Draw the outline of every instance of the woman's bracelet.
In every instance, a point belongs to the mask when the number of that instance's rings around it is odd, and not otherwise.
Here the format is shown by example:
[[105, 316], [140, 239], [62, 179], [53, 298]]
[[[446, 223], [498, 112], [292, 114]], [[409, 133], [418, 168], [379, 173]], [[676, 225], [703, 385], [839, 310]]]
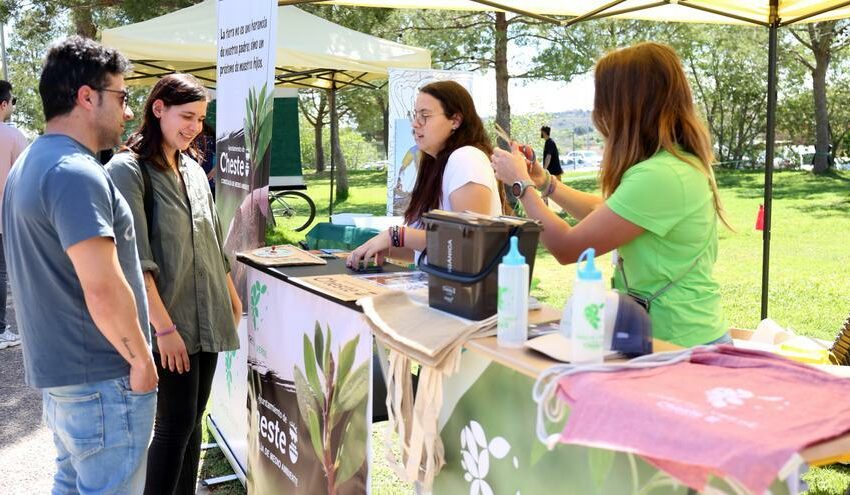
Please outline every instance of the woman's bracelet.
[[155, 336], [158, 337], [162, 337], [170, 334], [176, 332], [177, 328], [176, 324], [173, 324], [173, 325], [161, 331], [157, 332], [155, 332]]
[[559, 181], [553, 180], [552, 179], [551, 174], [549, 177], [549, 185], [546, 191], [541, 196], [542, 198], [546, 198], [550, 196], [555, 190], [556, 186]]
[[397, 247], [395, 248], [401, 247], [401, 240], [399, 232], [399, 226], [391, 226], [389, 230], [391, 241], [392, 247]]
[[546, 191], [550, 188], [552, 180], [551, 173], [545, 169], [546, 177], [542, 186], [537, 188], [538, 192], [541, 193], [542, 197], [547, 197]]

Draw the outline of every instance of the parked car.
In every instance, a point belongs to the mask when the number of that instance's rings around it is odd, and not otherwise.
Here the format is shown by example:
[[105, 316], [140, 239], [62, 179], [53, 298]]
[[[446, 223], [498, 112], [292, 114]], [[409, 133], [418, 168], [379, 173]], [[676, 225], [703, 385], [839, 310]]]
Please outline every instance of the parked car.
[[577, 150], [575, 151], [571, 151], [565, 154], [561, 161], [562, 167], [570, 167], [574, 168], [585, 167], [597, 167], [600, 165], [602, 158], [598, 153], [588, 150]]

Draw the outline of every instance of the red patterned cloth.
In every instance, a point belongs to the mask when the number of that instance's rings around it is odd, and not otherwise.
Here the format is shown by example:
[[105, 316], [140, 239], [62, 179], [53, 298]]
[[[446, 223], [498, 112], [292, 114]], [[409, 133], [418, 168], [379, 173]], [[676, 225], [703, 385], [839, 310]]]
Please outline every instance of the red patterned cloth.
[[570, 405], [570, 416], [561, 436], [562, 442], [607, 448], [639, 454], [684, 483], [698, 490], [703, 489], [710, 475], [734, 478], [753, 493], [763, 493], [793, 456], [804, 448], [850, 432], [850, 380], [835, 377], [817, 369], [766, 353], [720, 346], [715, 350], [695, 349], [689, 361], [647, 369], [637, 369], [606, 373], [580, 373], [560, 378], [558, 396]]

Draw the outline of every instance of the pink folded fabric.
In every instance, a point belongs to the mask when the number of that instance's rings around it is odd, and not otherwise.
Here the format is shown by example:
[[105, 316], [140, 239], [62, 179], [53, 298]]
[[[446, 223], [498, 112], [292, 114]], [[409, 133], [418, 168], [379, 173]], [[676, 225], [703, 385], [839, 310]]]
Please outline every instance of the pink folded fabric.
[[753, 493], [763, 493], [793, 456], [806, 447], [850, 432], [850, 380], [835, 377], [817, 369], [766, 353], [721, 346], [715, 350], [695, 349], [689, 361], [654, 368], [603, 373], [578, 373], [560, 379], [558, 395], [570, 405], [569, 419], [561, 435], [561, 442], [609, 448], [638, 454], [689, 486], [702, 491], [710, 475], [733, 478]]

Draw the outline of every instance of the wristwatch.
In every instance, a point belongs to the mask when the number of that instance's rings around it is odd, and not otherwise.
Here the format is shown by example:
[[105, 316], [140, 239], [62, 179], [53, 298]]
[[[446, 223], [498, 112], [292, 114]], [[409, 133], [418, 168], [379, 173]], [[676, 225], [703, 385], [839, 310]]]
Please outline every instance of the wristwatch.
[[527, 180], [518, 181], [513, 183], [511, 187], [512, 194], [517, 198], [521, 198], [525, 193], [528, 188], [534, 186], [534, 182]]

